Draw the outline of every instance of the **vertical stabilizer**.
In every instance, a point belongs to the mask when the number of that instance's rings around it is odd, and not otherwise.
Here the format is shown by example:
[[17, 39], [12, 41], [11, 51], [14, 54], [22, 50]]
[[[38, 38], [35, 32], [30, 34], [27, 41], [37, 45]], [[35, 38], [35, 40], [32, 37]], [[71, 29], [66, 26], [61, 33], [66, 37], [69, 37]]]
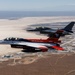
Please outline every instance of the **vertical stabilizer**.
[[65, 30], [69, 32], [71, 32], [75, 22], [72, 22], [66, 26], [63, 30]]

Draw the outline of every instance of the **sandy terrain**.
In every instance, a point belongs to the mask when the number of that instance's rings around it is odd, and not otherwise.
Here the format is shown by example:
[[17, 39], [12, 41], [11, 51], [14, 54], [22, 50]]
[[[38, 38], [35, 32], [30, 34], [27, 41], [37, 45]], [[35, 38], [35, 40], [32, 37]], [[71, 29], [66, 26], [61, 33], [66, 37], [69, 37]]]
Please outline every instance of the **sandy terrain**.
[[[2, 75], [75, 75], [75, 56], [74, 52], [73, 54], [54, 54], [46, 55], [46, 53], [43, 54], [43, 56], [39, 54], [40, 55], [33, 53], [34, 56], [26, 56], [22, 58], [20, 57], [17, 58], [17, 57], [13, 59], [3, 62], [1, 62], [2, 59], [0, 59], [0, 73]], [[29, 33], [24, 30], [28, 25], [36, 24], [45, 23], [63, 22], [68, 22], [75, 21], [75, 17], [70, 17], [72, 16], [68, 17], [61, 16], [59, 17], [28, 17], [15, 20], [1, 19], [0, 20], [0, 38], [1, 40], [7, 37], [15, 37], [30, 38], [48, 38], [45, 36], [37, 35], [34, 33]], [[13, 53], [20, 52], [22, 50], [20, 49], [14, 49], [12, 48], [8, 45], [0, 45], [0, 55], [11, 53]]]
[[[60, 55], [55, 54], [51, 54], [49, 55], [45, 57], [45, 56], [41, 58], [38, 60], [34, 61], [33, 58], [37, 59], [35, 58], [37, 57], [31, 57], [31, 60], [28, 56], [25, 60], [25, 58], [23, 59], [19, 59], [15, 60], [15, 63], [14, 60], [10, 60], [5, 62], [0, 62], [0, 74], [3, 75], [75, 75], [75, 59], [74, 61], [75, 57], [75, 54], [58, 54]], [[28, 63], [29, 60], [31, 63]]]

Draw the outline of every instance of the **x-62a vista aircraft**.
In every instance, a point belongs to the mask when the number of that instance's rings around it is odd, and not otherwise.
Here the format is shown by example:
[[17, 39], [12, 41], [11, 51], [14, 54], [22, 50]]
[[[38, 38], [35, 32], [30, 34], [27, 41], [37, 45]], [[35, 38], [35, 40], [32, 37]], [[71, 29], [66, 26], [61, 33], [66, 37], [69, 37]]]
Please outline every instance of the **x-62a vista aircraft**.
[[[42, 40], [36, 39], [36, 42], [35, 39], [30, 39], [16, 38], [7, 38], [5, 39], [0, 41], [0, 44], [7, 44], [11, 45], [12, 48], [21, 48], [25, 50], [32, 51], [36, 51], [36, 50], [44, 52], [49, 50], [50, 49], [60, 50], [64, 50], [61, 46], [60, 48], [59, 41], [55, 42], [52, 40], [51, 42], [51, 39], [43, 40], [44, 39], [40, 39]], [[60, 35], [58, 34], [59, 37], [55, 36], [57, 37], [54, 36], [57, 34], [52, 34], [54, 35], [53, 39], [54, 38], [58, 40], [59, 39]], [[55, 39], [55, 41], [56, 41], [56, 40]]]
[[69, 23], [66, 27], [59, 29], [53, 29], [48, 27], [44, 27], [43, 29], [43, 27], [39, 27], [34, 29], [30, 29], [26, 31], [32, 31], [36, 32], [37, 31], [41, 33], [42, 34], [48, 34], [49, 36], [52, 35], [52, 34], [58, 32], [63, 34], [60, 36], [71, 35], [69, 34], [73, 33], [72, 29], [75, 23], [75, 22], [73, 22]]

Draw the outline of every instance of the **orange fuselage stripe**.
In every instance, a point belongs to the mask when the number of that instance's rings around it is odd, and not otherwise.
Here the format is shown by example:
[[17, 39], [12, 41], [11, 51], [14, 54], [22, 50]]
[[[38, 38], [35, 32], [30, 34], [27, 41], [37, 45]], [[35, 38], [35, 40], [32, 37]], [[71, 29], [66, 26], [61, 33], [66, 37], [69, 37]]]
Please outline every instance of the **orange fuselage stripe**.
[[57, 43], [61, 43], [61, 40], [59, 40], [56, 38], [53, 39], [52, 37], [52, 39], [50, 38], [46, 39], [26, 39], [32, 42], [52, 42]]

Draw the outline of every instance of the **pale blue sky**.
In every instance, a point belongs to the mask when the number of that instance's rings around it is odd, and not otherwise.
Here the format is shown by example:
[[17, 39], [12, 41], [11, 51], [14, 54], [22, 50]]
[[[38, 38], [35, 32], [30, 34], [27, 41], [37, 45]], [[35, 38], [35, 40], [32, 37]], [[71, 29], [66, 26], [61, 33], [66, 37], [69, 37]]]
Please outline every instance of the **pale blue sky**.
[[75, 11], [75, 0], [0, 0], [0, 12], [2, 10], [7, 11], [7, 10], [11, 11], [15, 11], [13, 10], [18, 11]]

